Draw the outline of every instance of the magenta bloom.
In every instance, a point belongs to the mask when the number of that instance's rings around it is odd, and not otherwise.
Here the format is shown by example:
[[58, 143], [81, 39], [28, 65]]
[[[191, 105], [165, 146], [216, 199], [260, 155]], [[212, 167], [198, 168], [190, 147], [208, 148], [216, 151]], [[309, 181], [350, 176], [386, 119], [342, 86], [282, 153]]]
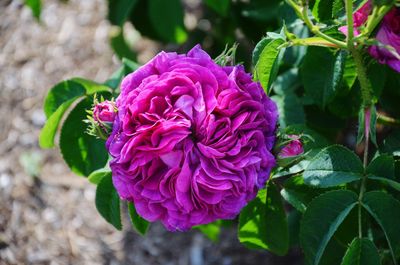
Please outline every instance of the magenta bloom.
[[114, 122], [116, 115], [115, 107], [115, 103], [107, 100], [106, 101], [96, 104], [93, 111], [93, 119], [98, 122], [110, 122], [110, 123]]
[[[372, 3], [369, 1], [368, 1], [360, 8], [353, 14], [354, 36], [355, 35], [356, 36], [360, 34], [358, 28], [359, 30], [359, 27], [363, 26], [366, 21], [367, 21], [368, 17], [372, 10]], [[339, 28], [340, 31], [347, 36], [348, 31], [347, 26], [344, 26]]]
[[376, 38], [381, 44], [385, 45], [389, 45], [393, 47], [397, 56], [384, 47], [373, 46], [369, 49], [369, 53], [381, 63], [386, 64], [398, 72], [400, 72], [400, 60], [399, 56], [400, 52], [400, 8], [395, 7], [387, 14], [385, 16], [376, 36]]
[[289, 138], [292, 139], [287, 145], [282, 148], [278, 155], [279, 158], [288, 158], [300, 155], [300, 154], [304, 153], [304, 151], [303, 146], [299, 137], [295, 135], [289, 135]]
[[189, 230], [192, 226], [211, 222], [217, 219], [233, 219], [265, 184], [276, 161], [270, 151], [275, 143], [275, 131], [277, 120], [277, 107], [265, 94], [259, 83], [253, 82], [251, 76], [245, 72], [242, 66], [220, 67], [197, 45], [187, 55], [161, 52], [148, 63], [124, 79], [121, 86], [121, 93], [116, 102], [118, 110], [112, 133], [107, 142], [108, 149], [113, 158], [110, 164], [113, 175], [113, 184], [122, 198], [134, 202], [137, 212], [144, 218], [150, 221], [160, 220], [170, 231]]
[[[375, 46], [371, 46], [368, 51], [373, 57], [377, 59], [380, 63], [389, 65], [390, 67], [399, 72], [400, 72], [400, 60], [399, 56], [400, 52], [400, 8], [394, 7], [391, 11], [386, 14], [381, 24], [378, 29], [377, 35], [375, 37], [381, 44], [386, 45], [392, 46], [394, 49], [394, 53], [390, 51], [384, 47]], [[355, 31], [355, 35], [359, 35], [359, 28], [366, 23], [368, 17], [372, 10], [372, 6], [371, 1], [369, 1], [355, 12], [353, 16], [354, 22]], [[338, 29], [341, 31], [347, 36], [347, 25]], [[397, 56], [393, 54], [397, 52]]]

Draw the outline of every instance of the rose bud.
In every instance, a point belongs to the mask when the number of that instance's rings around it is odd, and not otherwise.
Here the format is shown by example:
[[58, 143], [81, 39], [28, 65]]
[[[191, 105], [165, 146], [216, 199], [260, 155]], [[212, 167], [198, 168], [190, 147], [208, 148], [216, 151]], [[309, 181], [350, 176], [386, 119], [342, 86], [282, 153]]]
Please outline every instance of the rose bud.
[[111, 101], [106, 100], [106, 101], [99, 103], [94, 106], [93, 113], [93, 119], [98, 122], [103, 123], [113, 123], [116, 116], [116, 110], [115, 103]]
[[279, 158], [288, 158], [297, 156], [303, 154], [304, 152], [303, 146], [299, 136], [293, 135], [288, 135], [288, 138], [291, 139], [280, 151], [278, 155]]

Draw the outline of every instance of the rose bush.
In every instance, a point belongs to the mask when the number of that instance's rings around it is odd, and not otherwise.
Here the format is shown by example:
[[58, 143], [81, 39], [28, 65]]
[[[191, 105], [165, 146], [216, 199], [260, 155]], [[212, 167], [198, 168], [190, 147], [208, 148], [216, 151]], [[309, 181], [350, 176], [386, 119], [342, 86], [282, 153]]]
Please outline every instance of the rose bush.
[[110, 164], [113, 175], [113, 183], [121, 197], [134, 202], [137, 211], [141, 216], [150, 221], [160, 220], [170, 230], [186, 230], [195, 225], [208, 223], [218, 219], [233, 219], [246, 204], [256, 196], [258, 189], [263, 187], [275, 163], [271, 150], [274, 144], [277, 119], [277, 107], [265, 94], [259, 83], [253, 82], [242, 66], [222, 67], [216, 64], [198, 45], [186, 55], [162, 52], [149, 62], [124, 79], [121, 86], [121, 93], [116, 102], [118, 112], [113, 131], [107, 142], [108, 149], [113, 158]]
[[[255, 45], [240, 38], [240, 45], [252, 48], [252, 66], [244, 61], [245, 66], [253, 69], [253, 76], [245, 72], [243, 66], [234, 64], [236, 46], [226, 50], [213, 61], [198, 45], [186, 54], [162, 52], [141, 67], [134, 61], [124, 58], [120, 68], [102, 84], [79, 78], [64, 81], [53, 87], [46, 98], [44, 110], [48, 120], [41, 133], [40, 140], [41, 147], [54, 147], [56, 133], [60, 128], [60, 150], [68, 166], [77, 174], [88, 177], [89, 181], [97, 186], [95, 199], [96, 207], [102, 216], [117, 229], [122, 230], [121, 204], [126, 204], [133, 228], [144, 235], [152, 221], [161, 221], [170, 231], [183, 231], [194, 227], [216, 241], [224, 226], [237, 224], [239, 241], [247, 247], [267, 250], [278, 255], [286, 255], [291, 248], [301, 247], [305, 264], [353, 264], [354, 260], [375, 265], [399, 264], [400, 242], [396, 220], [400, 219], [400, 131], [398, 54], [399, 12], [398, 1], [332, 1], [312, 1], [286, 0], [284, 4], [278, 1], [284, 23], [280, 24], [280, 30], [271, 23], [269, 32]], [[241, 14], [265, 19], [263, 9], [255, 4], [251, 10], [242, 10]], [[99, 100], [116, 98], [114, 113], [108, 106], [96, 105]], [[355, 20], [339, 30], [348, 35], [346, 41], [337, 29], [337, 22], [351, 20]], [[378, 63], [369, 63], [370, 57], [366, 51], [395, 70]], [[240, 213], [237, 222], [212, 222], [218, 219], [232, 219]], [[107, 122], [99, 122], [102, 111]], [[194, 39], [180, 48], [190, 47]], [[235, 5], [244, 1], [226, 1]], [[204, 43], [214, 44], [206, 37]]]
[[[381, 44], [372, 46], [368, 49], [369, 53], [382, 64], [386, 64], [396, 71], [400, 72], [400, 8], [394, 6], [385, 16], [382, 22], [377, 31], [376, 40]], [[360, 8], [353, 15], [355, 31], [354, 32], [356, 36], [360, 34], [359, 30], [367, 21], [370, 14], [372, 10], [372, 3], [369, 1]], [[340, 30], [347, 36], [347, 26], [340, 27]], [[381, 47], [387, 45], [391, 47], [395, 51], [390, 51], [388, 47]]]

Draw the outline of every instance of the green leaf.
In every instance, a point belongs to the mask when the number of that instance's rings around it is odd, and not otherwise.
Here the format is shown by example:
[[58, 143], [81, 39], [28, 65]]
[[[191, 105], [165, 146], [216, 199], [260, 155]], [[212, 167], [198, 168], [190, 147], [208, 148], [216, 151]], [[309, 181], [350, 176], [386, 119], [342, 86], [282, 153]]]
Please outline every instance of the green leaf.
[[288, 223], [289, 237], [290, 247], [297, 246], [298, 246], [299, 242], [300, 220], [301, 221], [302, 214], [296, 210], [295, 209], [291, 211], [290, 211], [288, 215]]
[[125, 65], [126, 70], [126, 74], [132, 73], [133, 72], [137, 70], [140, 66], [139, 64], [133, 61], [128, 59], [129, 58], [125, 58], [122, 60], [124, 67]]
[[372, 191], [366, 193], [363, 198], [362, 204], [365, 209], [369, 212], [379, 225], [383, 231], [387, 240], [389, 247], [391, 253], [393, 258], [394, 264], [397, 265], [396, 259], [400, 254], [400, 234], [398, 224], [398, 220], [400, 220], [400, 202], [398, 201], [390, 195], [385, 193], [381, 191]]
[[180, 44], [186, 41], [187, 35], [184, 25], [183, 21], [184, 15], [183, 8], [180, 0], [171, 0], [167, 1], [163, 0], [148, 0], [149, 8], [149, 14], [150, 21], [158, 34], [166, 41]]
[[355, 238], [350, 245], [342, 261], [341, 265], [381, 265], [379, 254], [377, 249], [373, 242], [368, 239], [364, 238]]
[[388, 6], [393, 5], [395, 4], [396, 0], [372, 0], [373, 4], [377, 6], [381, 6], [388, 5]]
[[278, 49], [281, 45], [285, 43], [284, 37], [280, 34], [272, 33], [268, 33], [267, 37], [261, 40], [257, 45], [253, 52], [253, 65], [255, 65], [255, 76], [257, 80], [259, 80], [266, 93], [268, 94], [271, 88], [271, 84], [275, 79], [277, 75], [279, 68], [280, 62], [283, 56], [284, 52], [282, 48]]
[[332, 11], [332, 17], [337, 17], [344, 13], [345, 13], [345, 9], [344, 2], [341, 0], [334, 0]]
[[278, 255], [284, 255], [288, 252], [289, 244], [288, 223], [280, 195], [274, 184], [270, 181], [267, 186], [267, 190], [260, 190], [256, 198], [247, 205], [242, 211], [239, 218], [239, 233], [238, 233], [240, 242], [250, 248], [259, 248], [266, 249]]
[[118, 57], [120, 59], [124, 58], [128, 58], [132, 60], [136, 60], [136, 56], [135, 52], [131, 49], [125, 39], [124, 34], [123, 27], [115, 27], [111, 30], [110, 39], [110, 44], [113, 50]]
[[212, 223], [201, 225], [199, 225], [192, 228], [197, 229], [199, 230], [211, 240], [211, 241], [216, 242], [219, 240], [221, 229], [221, 221], [219, 220], [217, 221]]
[[137, 0], [108, 0], [108, 20], [114, 25], [123, 26], [123, 25], [128, 18], [130, 14], [135, 6], [137, 2]]
[[63, 81], [51, 88], [46, 97], [44, 104], [44, 111], [48, 119], [49, 117], [65, 102], [77, 97], [87, 95], [91, 95], [97, 93], [110, 91], [110, 88], [100, 84], [94, 82], [90, 80], [86, 80], [81, 78], [75, 78]]
[[80, 98], [78, 97], [74, 97], [67, 101], [66, 101], [59, 106], [55, 112], [53, 112], [46, 122], [40, 133], [39, 138], [39, 144], [41, 148], [50, 148], [54, 147], [54, 143], [55, 137], [56, 134], [62, 119], [65, 113], [74, 102]]
[[260, 5], [252, 5], [253, 0], [248, 7], [241, 8], [241, 15], [246, 18], [248, 18], [252, 20], [257, 21], [260, 23], [269, 21], [276, 18], [279, 14], [280, 9], [280, 5], [276, 4], [276, 1], [260, 1], [258, 2], [262, 4]]
[[[345, 83], [348, 89], [351, 89], [357, 79], [357, 77], [356, 66], [354, 60], [351, 56], [352, 55], [347, 55], [345, 62], [343, 78], [343, 80]], [[338, 1], [342, 3], [342, 1], [340, 0]]]
[[324, 149], [318, 154], [314, 158], [303, 173], [303, 177], [306, 184], [319, 187], [331, 187], [358, 180], [362, 177], [363, 171], [363, 166], [359, 158], [350, 150], [343, 146], [337, 145], [333, 145]]
[[228, 13], [230, 5], [230, 1], [232, 0], [205, 0], [205, 4], [210, 8], [216, 12], [220, 15], [224, 17], [226, 17]]
[[141, 217], [141, 215], [140, 217], [136, 211], [134, 204], [131, 202], [129, 202], [128, 205], [129, 217], [130, 215], [131, 222], [136, 231], [140, 233], [141, 235], [145, 235], [147, 232], [150, 225], [150, 223], [146, 220]]
[[125, 76], [137, 70], [140, 66], [139, 64], [127, 58], [122, 58], [122, 62], [123, 64], [118, 70], [114, 72], [110, 78], [105, 82], [105, 85], [111, 88], [115, 91], [118, 87]]
[[33, 16], [38, 20], [40, 19], [41, 11], [42, 7], [42, 3], [41, 0], [25, 0], [25, 5], [27, 5], [32, 11]]
[[97, 170], [96, 170], [91, 173], [88, 177], [88, 180], [92, 183], [97, 185], [98, 184], [99, 184], [102, 179], [107, 176], [112, 176], [112, 173], [110, 169], [108, 168], [102, 168]]
[[384, 154], [377, 157], [373, 160], [371, 161], [366, 170], [366, 174], [373, 175], [379, 177], [395, 180], [395, 161], [393, 157], [389, 155], [385, 154]]
[[298, 77], [298, 68], [291, 68], [291, 69], [279, 75], [276, 79], [274, 83], [273, 90], [276, 94], [280, 96], [284, 96], [286, 93], [295, 92], [295, 89], [300, 86], [300, 81]]
[[300, 73], [303, 81], [306, 95], [307, 96], [313, 99], [314, 103], [323, 108], [332, 101], [338, 88], [342, 81], [345, 63], [345, 52], [338, 52], [334, 54], [325, 48], [319, 47], [309, 47], [302, 66], [300, 69]]
[[388, 135], [384, 141], [383, 152], [396, 156], [400, 156], [400, 130], [398, 129], [396, 129]]
[[296, 94], [292, 92], [288, 92], [283, 96], [272, 96], [271, 98], [277, 105], [279, 114], [279, 124], [281, 128], [285, 128], [287, 126], [291, 124], [305, 124], [305, 115], [302, 104], [300, 100]]
[[374, 100], [377, 101], [379, 100], [380, 96], [382, 93], [384, 87], [385, 87], [387, 76], [387, 66], [386, 66], [375, 61], [372, 61], [369, 66], [367, 70], [367, 76], [368, 76], [370, 80], [373, 93]]
[[300, 229], [300, 243], [303, 249], [305, 256], [306, 264], [318, 265], [328, 243], [337, 229], [357, 203], [357, 194], [351, 191], [343, 190], [337, 190], [328, 192], [316, 198], [311, 202], [303, 216]]
[[314, 5], [313, 8], [312, 12], [315, 18], [319, 21], [324, 21], [332, 19], [333, 10], [332, 9], [334, 1], [335, 0], [316, 0]]
[[77, 99], [86, 95], [92, 95], [92, 94], [111, 90], [107, 87], [92, 81], [79, 78], [74, 78], [72, 79], [63, 81], [55, 86], [49, 91], [44, 104], [44, 111], [48, 120], [43, 128], [39, 137], [39, 143], [42, 148], [52, 148], [55, 144], [54, 142], [55, 136], [65, 113]]
[[86, 133], [86, 129], [87, 125], [83, 122], [87, 115], [86, 110], [91, 108], [92, 101], [90, 97], [80, 102], [69, 114], [62, 127], [60, 137], [60, 148], [64, 159], [73, 172], [82, 176], [87, 176], [92, 172], [97, 169], [104, 167], [108, 158], [108, 154], [105, 147], [105, 142]]
[[104, 84], [109, 87], [114, 91], [118, 88], [122, 80], [126, 74], [125, 71], [125, 66], [123, 65], [115, 71], [111, 76], [110, 78], [106, 80]]
[[309, 203], [316, 197], [321, 194], [323, 190], [314, 188], [304, 184], [304, 179], [300, 176], [294, 176], [285, 181], [284, 186], [280, 193], [283, 198], [300, 212], [303, 213], [305, 212]]
[[97, 187], [95, 200], [96, 208], [106, 221], [113, 225], [117, 230], [122, 230], [121, 216], [120, 207], [120, 199], [118, 194], [113, 185], [111, 175], [106, 175], [100, 182]]

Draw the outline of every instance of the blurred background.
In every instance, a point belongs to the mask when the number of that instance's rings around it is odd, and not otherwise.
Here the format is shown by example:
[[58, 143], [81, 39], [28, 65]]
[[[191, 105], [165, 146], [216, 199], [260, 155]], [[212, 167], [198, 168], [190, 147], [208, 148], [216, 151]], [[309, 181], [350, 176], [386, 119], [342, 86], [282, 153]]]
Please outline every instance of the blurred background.
[[[38, 145], [38, 135], [46, 120], [42, 108], [44, 98], [49, 89], [61, 80], [77, 76], [103, 83], [120, 65], [119, 58], [128, 57], [143, 64], [161, 49], [185, 52], [196, 43], [201, 43], [214, 57], [222, 52], [226, 44], [240, 43], [237, 59], [249, 67], [252, 48], [266, 32], [281, 23], [277, 18], [282, 1], [219, 1], [229, 3], [228, 7], [214, 6], [213, 1], [188, 0], [180, 2], [181, 10], [168, 10], [178, 25], [183, 27], [173, 35], [160, 35], [160, 31], [145, 27], [151, 25], [143, 10], [148, 10], [147, 0], [138, 0], [139, 9], [120, 21], [122, 9], [114, 10], [116, 15], [109, 14], [111, 9], [106, 0], [63, 1], [51, 0], [42, 1], [40, 13], [27, 7], [23, 1], [0, 0], [0, 264], [196, 264], [301, 264], [296, 253], [290, 253], [286, 258], [279, 258], [265, 252], [248, 250], [239, 244], [234, 227], [222, 229], [219, 243], [214, 243], [198, 231], [183, 233], [168, 233], [160, 224], [153, 224], [145, 238], [133, 231], [125, 215], [123, 231], [117, 231], [97, 213], [94, 202], [95, 186], [70, 172], [57, 150], [41, 150]], [[159, 7], [155, 15], [159, 19], [165, 9]], [[177, 3], [164, 0], [163, 3]]]

